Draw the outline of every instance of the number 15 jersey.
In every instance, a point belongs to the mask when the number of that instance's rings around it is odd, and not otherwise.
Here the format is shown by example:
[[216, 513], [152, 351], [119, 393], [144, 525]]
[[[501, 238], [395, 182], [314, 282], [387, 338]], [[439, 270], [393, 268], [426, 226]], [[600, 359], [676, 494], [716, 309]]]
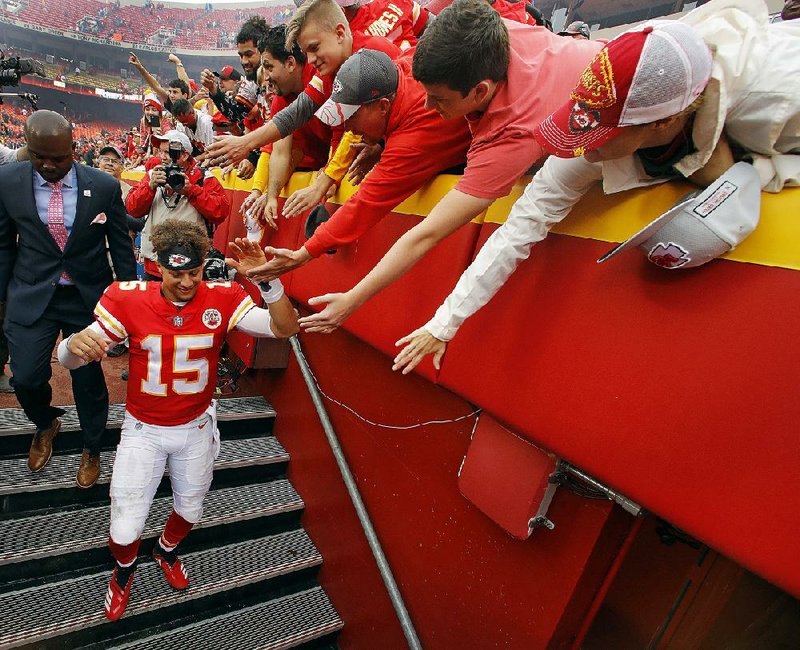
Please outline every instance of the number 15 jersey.
[[114, 282], [108, 287], [95, 308], [94, 315], [99, 325], [114, 343], [129, 338], [129, 374], [126, 409], [136, 418], [147, 423], [162, 426], [172, 426], [186, 423], [202, 414], [208, 407], [215, 392], [219, 352], [227, 334], [256, 305], [240, 285], [228, 282], [200, 283], [196, 295], [182, 307], [177, 306], [161, 295], [161, 282]]

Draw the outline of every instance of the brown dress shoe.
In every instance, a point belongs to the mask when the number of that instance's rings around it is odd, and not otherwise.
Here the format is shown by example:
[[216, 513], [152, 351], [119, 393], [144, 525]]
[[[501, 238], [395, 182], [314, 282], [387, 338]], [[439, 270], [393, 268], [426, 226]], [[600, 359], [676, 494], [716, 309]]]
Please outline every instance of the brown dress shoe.
[[98, 479], [100, 472], [100, 456], [90, 454], [88, 450], [84, 450], [82, 456], [81, 461], [76, 480], [79, 488], [89, 488], [93, 486]]
[[46, 466], [52, 455], [52, 443], [54, 438], [60, 429], [61, 425], [60, 419], [55, 418], [49, 428], [42, 430], [37, 430], [33, 438], [29, 453], [28, 466], [32, 472], [38, 472]]

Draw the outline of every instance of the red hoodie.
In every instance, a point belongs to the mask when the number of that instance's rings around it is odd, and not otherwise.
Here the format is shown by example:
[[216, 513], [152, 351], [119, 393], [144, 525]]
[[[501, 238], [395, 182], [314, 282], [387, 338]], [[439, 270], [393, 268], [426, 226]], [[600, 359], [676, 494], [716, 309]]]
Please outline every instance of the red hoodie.
[[470, 143], [470, 132], [465, 119], [444, 120], [433, 110], [425, 109], [425, 91], [421, 84], [414, 79], [411, 73], [413, 47], [395, 62], [399, 72], [397, 93], [391, 108], [385, 135], [385, 148], [378, 163], [348, 200], [327, 222], [323, 223], [304, 245], [312, 256], [318, 256], [327, 250], [353, 242], [429, 180], [442, 171], [465, 162]]

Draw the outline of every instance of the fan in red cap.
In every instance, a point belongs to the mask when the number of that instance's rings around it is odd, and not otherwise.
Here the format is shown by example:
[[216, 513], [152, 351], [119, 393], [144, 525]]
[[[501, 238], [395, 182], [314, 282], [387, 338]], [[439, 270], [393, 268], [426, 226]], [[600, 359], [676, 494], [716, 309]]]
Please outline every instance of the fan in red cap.
[[[690, 106], [702, 93], [711, 77], [712, 61], [710, 52], [699, 37], [687, 37], [692, 28], [677, 22], [661, 22], [655, 30], [653, 24], [623, 34], [604, 47], [582, 74], [578, 85], [571, 94], [569, 101], [543, 121], [536, 131], [536, 137], [545, 150], [560, 157], [579, 157], [597, 148], [621, 132], [624, 127], [647, 124], [675, 115]], [[649, 83], [634, 83], [641, 78], [657, 80]]]

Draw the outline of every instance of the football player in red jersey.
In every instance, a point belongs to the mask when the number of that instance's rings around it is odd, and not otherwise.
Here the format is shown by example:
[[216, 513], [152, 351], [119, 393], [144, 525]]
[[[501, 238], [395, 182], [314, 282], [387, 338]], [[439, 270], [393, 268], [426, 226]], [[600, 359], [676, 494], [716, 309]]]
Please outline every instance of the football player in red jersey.
[[[233, 282], [202, 282], [203, 261], [210, 246], [205, 230], [196, 224], [170, 219], [155, 227], [151, 236], [163, 278], [162, 283], [116, 282], [109, 286], [95, 308], [95, 323], [61, 342], [58, 352], [62, 366], [73, 368], [104, 357], [109, 346], [128, 338], [130, 349], [130, 372], [125, 415], [111, 479], [111, 517], [109, 545], [116, 562], [106, 597], [105, 612], [110, 621], [119, 619], [127, 607], [142, 531], [157, 488], [168, 463], [174, 508], [152, 553], [169, 584], [178, 590], [188, 587], [188, 575], [175, 550], [201, 516], [203, 500], [210, 486], [214, 461], [220, 448], [213, 397], [219, 350], [229, 330], [236, 328], [257, 337], [288, 337], [298, 332], [297, 315], [279, 283], [258, 285], [268, 309], [258, 308], [243, 287]], [[238, 238], [231, 246], [239, 259], [227, 261], [240, 272], [267, 261], [257, 244]]]

